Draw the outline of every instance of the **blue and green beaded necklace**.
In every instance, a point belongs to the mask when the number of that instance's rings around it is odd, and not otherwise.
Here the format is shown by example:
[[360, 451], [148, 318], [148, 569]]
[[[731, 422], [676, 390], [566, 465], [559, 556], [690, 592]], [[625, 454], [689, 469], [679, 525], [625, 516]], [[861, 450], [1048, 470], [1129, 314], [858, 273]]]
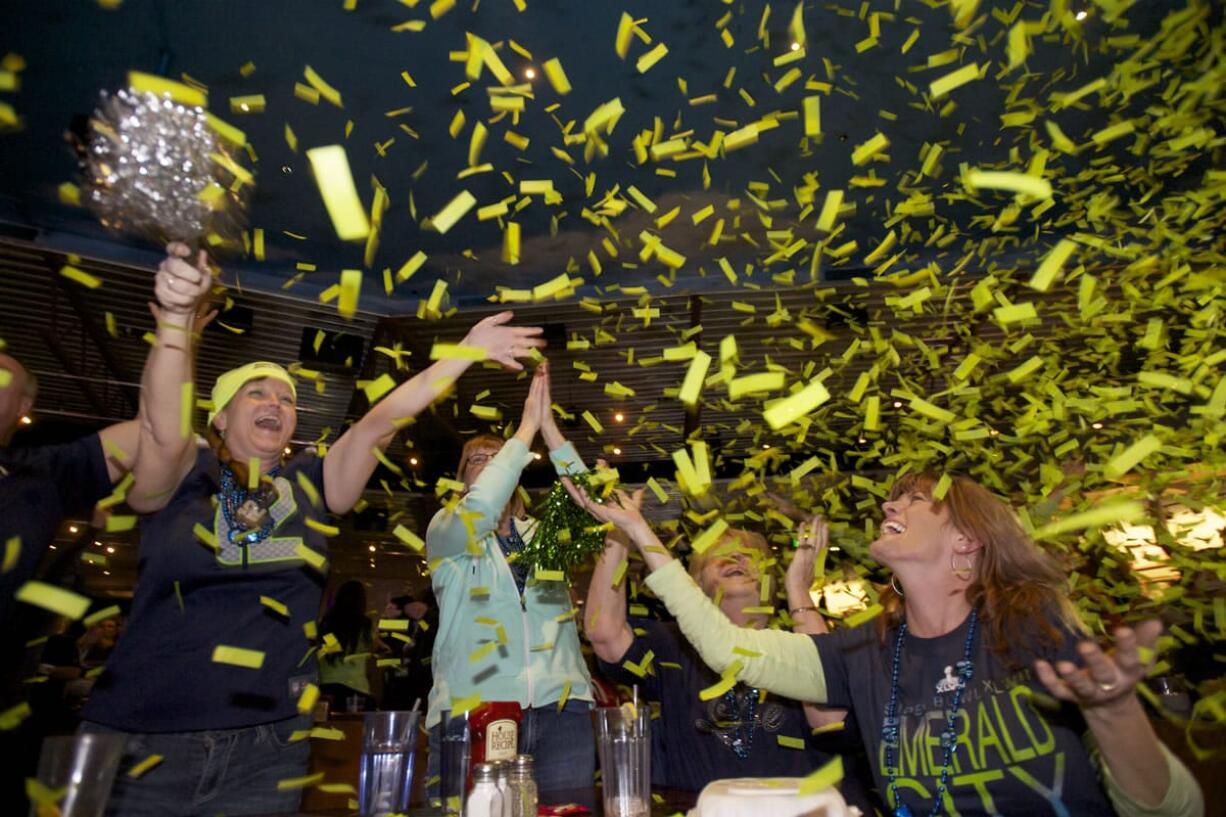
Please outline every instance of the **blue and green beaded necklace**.
[[[885, 749], [885, 761], [889, 794], [895, 805], [893, 817], [914, 817], [911, 808], [902, 802], [897, 785], [896, 755], [899, 745], [898, 683], [902, 650], [907, 631], [905, 617], [900, 625], [893, 655], [890, 698], [883, 721], [881, 734]], [[977, 611], [972, 609], [968, 630], [965, 642], [963, 659], [956, 663], [956, 667], [959, 683], [954, 695], [946, 727], [940, 735], [940, 742], [943, 749], [943, 759], [935, 801], [929, 813], [929, 817], [936, 817], [940, 812], [943, 798], [948, 788], [950, 768], [957, 737], [956, 725], [961, 706], [962, 695], [974, 674], [974, 664], [971, 657], [977, 624]]]

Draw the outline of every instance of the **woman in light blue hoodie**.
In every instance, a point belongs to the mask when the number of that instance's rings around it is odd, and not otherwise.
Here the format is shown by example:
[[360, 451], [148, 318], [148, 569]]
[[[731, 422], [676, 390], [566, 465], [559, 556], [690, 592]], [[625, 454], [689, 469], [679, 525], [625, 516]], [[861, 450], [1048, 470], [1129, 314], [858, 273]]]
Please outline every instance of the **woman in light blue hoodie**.
[[516, 434], [507, 441], [488, 435], [473, 437], [464, 446], [457, 475], [467, 488], [463, 496], [447, 504], [431, 519], [426, 538], [429, 563], [441, 614], [433, 655], [434, 680], [426, 722], [431, 734], [430, 779], [437, 773], [437, 750], [441, 721], [457, 703], [478, 694], [481, 701], [516, 701], [524, 708], [518, 751], [534, 756], [538, 786], [543, 793], [591, 786], [594, 770], [594, 745], [590, 716], [592, 701], [591, 681], [580, 647], [569, 583], [539, 579], [513, 557], [535, 533], [536, 521], [526, 516], [516, 490], [522, 470], [534, 460], [531, 445], [539, 431], [550, 450], [550, 458], [560, 475], [586, 470], [574, 447], [561, 434], [552, 414], [547, 363], [537, 368]]

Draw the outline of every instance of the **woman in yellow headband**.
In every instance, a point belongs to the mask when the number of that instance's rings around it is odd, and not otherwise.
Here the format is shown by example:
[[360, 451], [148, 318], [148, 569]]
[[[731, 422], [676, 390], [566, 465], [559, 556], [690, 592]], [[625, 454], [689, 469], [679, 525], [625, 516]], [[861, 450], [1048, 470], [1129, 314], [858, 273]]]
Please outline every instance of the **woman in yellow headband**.
[[517, 360], [544, 345], [539, 328], [509, 327], [510, 311], [489, 317], [472, 327], [461, 345], [483, 352], [439, 361], [387, 394], [328, 449], [282, 457], [297, 422], [295, 381], [280, 365], [254, 362], [220, 375], [213, 387], [206, 447], [198, 447], [191, 429], [193, 316], [213, 280], [203, 251], [190, 264], [188, 247], [172, 243], [155, 277], [157, 336], [142, 381], [140, 444], [127, 502], [147, 515], [142, 526], [141, 571], [126, 632], [96, 684], [84, 714], [83, 730], [127, 734], [127, 765], [158, 755], [163, 761], [136, 777], [120, 771], [109, 803], [116, 813], [196, 814], [296, 812], [302, 787], [283, 784], [308, 774], [310, 714], [319, 676], [314, 655], [329, 648], [312, 642], [326, 569], [328, 514], [346, 514], [359, 499], [378, 462], [376, 451], [388, 445], [401, 422], [424, 409], [478, 358], [494, 360], [511, 370], [523, 369]]

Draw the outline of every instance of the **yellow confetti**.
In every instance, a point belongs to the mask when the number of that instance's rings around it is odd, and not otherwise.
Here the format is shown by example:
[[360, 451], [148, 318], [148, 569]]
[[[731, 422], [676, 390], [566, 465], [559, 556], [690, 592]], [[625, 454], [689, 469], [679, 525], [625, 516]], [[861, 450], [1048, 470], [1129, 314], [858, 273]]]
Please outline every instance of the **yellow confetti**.
[[1109, 478], [1116, 479], [1122, 476], [1141, 462], [1142, 460], [1161, 449], [1162, 441], [1156, 436], [1151, 434], [1143, 437], [1135, 442], [1108, 462], [1104, 469], [1104, 475]]
[[92, 627], [96, 624], [107, 619], [116, 618], [120, 615], [121, 611], [119, 605], [111, 605], [84, 618], [82, 622], [86, 628]]
[[264, 652], [250, 649], [219, 644], [215, 646], [212, 656], [212, 662], [226, 664], [251, 669], [260, 669], [263, 665], [265, 656]]
[[39, 581], [27, 581], [17, 591], [15, 595], [16, 600], [39, 607], [75, 620], [84, 616], [90, 605], [90, 599], [69, 590]]
[[930, 82], [930, 93], [934, 99], [942, 97], [961, 86], [979, 78], [979, 65], [971, 63]]
[[148, 771], [161, 763], [164, 758], [162, 755], [152, 754], [134, 765], [128, 770], [127, 775], [129, 778], [136, 779], [140, 777]]
[[561, 96], [567, 95], [571, 92], [572, 88], [567, 76], [561, 63], [557, 58], [551, 58], [543, 63], [542, 67], [548, 80], [556, 93]]
[[973, 189], [997, 189], [1020, 193], [1042, 200], [1052, 199], [1052, 189], [1050, 181], [1023, 173], [998, 171], [986, 171], [974, 169], [967, 173], [967, 183]]
[[338, 237], [345, 241], [365, 239], [371, 230], [366, 213], [358, 196], [344, 147], [340, 145], [332, 145], [308, 150], [307, 157], [311, 164], [314, 177]]
[[844, 777], [843, 761], [841, 755], [837, 755], [801, 780], [798, 792], [799, 796], [808, 796], [837, 785]]
[[458, 194], [434, 216], [427, 221], [428, 225], [441, 234], [445, 234], [477, 203], [475, 198], [468, 190], [463, 190]]
[[60, 275], [90, 289], [95, 289], [101, 286], [102, 282], [100, 278], [85, 272], [74, 266], [68, 265], [64, 265], [60, 270]]
[[21, 549], [21, 538], [18, 536], [9, 537], [5, 542], [5, 547], [3, 561], [0, 565], [0, 573], [8, 573], [15, 567], [18, 561]]
[[829, 400], [830, 394], [820, 381], [815, 380], [791, 396], [771, 402], [762, 414], [773, 431], [785, 427]]

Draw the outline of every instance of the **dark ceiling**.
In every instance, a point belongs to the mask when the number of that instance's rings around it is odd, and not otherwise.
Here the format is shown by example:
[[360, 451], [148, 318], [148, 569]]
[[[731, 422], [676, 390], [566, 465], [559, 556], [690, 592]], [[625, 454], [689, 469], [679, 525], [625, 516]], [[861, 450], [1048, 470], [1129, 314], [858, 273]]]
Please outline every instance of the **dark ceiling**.
[[[897, 246], [907, 252], [892, 269], [958, 256], [962, 246], [923, 246], [933, 226], [945, 221], [967, 239], [992, 238], [992, 213], [1009, 200], [991, 193], [974, 204], [963, 200], [958, 165], [1024, 170], [1037, 149], [1051, 147], [1042, 122], [1049, 117], [1076, 141], [1126, 112], [1116, 94], [1095, 96], [1046, 118], [1053, 97], [1103, 76], [1137, 48], [1125, 38], [1152, 34], [1170, 3], [1141, 3], [1111, 23], [1094, 4], [1052, 5], [1066, 11], [1055, 19], [1044, 3], [985, 4], [960, 32], [944, 3], [804, 3], [804, 58], [776, 67], [777, 58], [791, 54], [793, 4], [698, 2], [570, 2], [530, 0], [522, 13], [511, 0], [460, 3], [434, 20], [430, 3], [361, 0], [357, 3], [127, 0], [111, 11], [87, 0], [53, 4], [25, 0], [8, 4], [0, 48], [22, 56], [27, 64], [12, 100], [23, 126], [4, 135], [0, 159], [0, 222], [36, 229], [43, 244], [134, 263], [150, 263], [147, 245], [107, 236], [86, 211], [61, 205], [57, 186], [77, 177], [73, 158], [62, 137], [74, 115], [91, 113], [100, 91], [117, 89], [132, 69], [204, 83], [214, 112], [244, 130], [259, 162], [248, 222], [266, 232], [267, 260], [227, 258], [227, 269], [250, 287], [280, 288], [302, 262], [316, 266], [291, 292], [309, 298], [336, 281], [338, 270], [362, 266], [363, 246], [337, 241], [303, 155], [309, 147], [344, 143], [363, 204], [370, 207], [373, 176], [389, 191], [390, 207], [361, 303], [375, 312], [412, 313], [439, 277], [447, 280], [454, 304], [486, 299], [497, 285], [530, 289], [570, 268], [593, 284], [642, 285], [655, 294], [678, 288], [729, 289], [714, 260], [726, 256], [736, 268], [772, 256], [767, 230], [791, 230], [784, 243], [809, 242], [801, 252], [771, 261], [772, 271], [810, 270], [816, 218], [828, 189], [846, 190], [843, 230], [826, 250], [858, 241], [856, 252], [821, 259], [822, 275], [848, 275], [874, 267], [862, 259], [887, 236], [885, 223], [900, 201], [915, 192], [932, 194], [937, 206]], [[421, 225], [463, 189], [482, 207], [517, 194], [521, 180], [550, 180], [562, 199], [553, 205], [536, 195], [515, 217], [524, 237], [521, 264], [501, 262], [502, 222], [468, 216], [444, 236]], [[532, 69], [531, 96], [519, 121], [492, 116], [487, 87], [499, 85], [487, 71], [464, 91], [465, 65], [448, 56], [465, 50], [468, 31], [492, 43], [518, 82]], [[680, 134], [689, 143], [713, 144], [713, 135], [779, 116], [754, 145], [705, 158], [636, 162], [632, 141], [643, 130], [659, 129], [658, 144]], [[583, 145], [563, 144], [599, 105], [618, 98], [626, 111], [608, 139], [608, 157], [585, 162]], [[677, 272], [636, 259], [645, 227], [687, 258]], [[1026, 66], [1005, 70], [1008, 31], [1020, 21], [1038, 25]], [[419, 249], [429, 256], [426, 266], [388, 298], [382, 297], [379, 271], [398, 268]], [[294, 96], [308, 66], [340, 92], [343, 108]], [[931, 81], [973, 62], [986, 76], [934, 101], [928, 92]], [[1112, 152], [1099, 150], [1072, 157], [1053, 152], [1047, 173], [1059, 183]], [[479, 158], [491, 171], [457, 180], [469, 163], [470, 136], [478, 121], [488, 125], [489, 137]], [[599, 227], [583, 215], [619, 187], [627, 212]], [[650, 46], [634, 36], [624, 61], [613, 47], [623, 11], [637, 17]], [[1044, 244], [1068, 229], [1066, 202], [1060, 196], [1041, 220]], [[800, 110], [806, 96], [820, 97], [821, 136], [806, 139]], [[560, 97], [542, 75], [543, 62], [558, 57], [574, 90]], [[881, 132], [890, 148], [863, 166], [852, 165], [852, 150]], [[230, 98], [259, 94], [267, 101], [261, 113], [231, 112]], [[945, 156], [920, 178], [922, 148], [940, 142]], [[994, 260], [1007, 263], [1030, 228], [1023, 227], [1013, 243], [993, 246]], [[669, 53], [644, 74], [637, 60], [662, 42]], [[632, 184], [659, 207], [652, 215], [625, 192]], [[804, 212], [798, 187], [817, 188], [813, 212]], [[1001, 128], [1005, 114], [1040, 116], [1022, 126]], [[707, 243], [717, 217], [728, 222], [718, 247]], [[503, 140], [509, 130], [530, 140], [522, 151]], [[662, 230], [652, 222], [677, 206], [681, 213]], [[595, 281], [586, 255], [597, 254], [605, 274]], [[698, 226], [690, 217], [710, 203], [716, 213]], [[420, 32], [394, 30], [413, 19], [425, 23]], [[448, 129], [458, 113], [466, 120], [454, 139]], [[286, 126], [297, 135], [296, 153], [286, 143]], [[1130, 108], [1143, 111], [1147, 96], [1139, 95]], [[616, 260], [600, 244], [611, 237]]]

